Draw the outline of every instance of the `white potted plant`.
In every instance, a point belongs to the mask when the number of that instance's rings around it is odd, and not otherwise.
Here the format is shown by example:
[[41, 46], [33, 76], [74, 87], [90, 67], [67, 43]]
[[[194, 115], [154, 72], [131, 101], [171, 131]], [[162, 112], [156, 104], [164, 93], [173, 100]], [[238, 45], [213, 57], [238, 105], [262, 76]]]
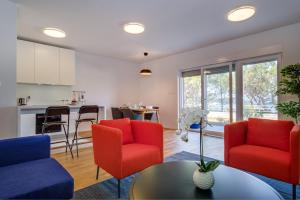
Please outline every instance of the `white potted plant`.
[[203, 151], [204, 147], [203, 140], [203, 128], [208, 124], [206, 119], [207, 117], [208, 111], [204, 110], [202, 110], [199, 108], [185, 108], [181, 110], [179, 118], [179, 124], [180, 128], [177, 134], [181, 135], [181, 139], [185, 142], [188, 142], [189, 138], [189, 132], [191, 124], [198, 123], [199, 123], [200, 127], [199, 126], [200, 136], [200, 162], [196, 162], [196, 163], [198, 167], [195, 171], [193, 175], [193, 179], [194, 183], [198, 188], [206, 190], [206, 189], [210, 189], [214, 184], [214, 180], [213, 171], [219, 166], [220, 162], [216, 160], [207, 162], [204, 161], [204, 155]]

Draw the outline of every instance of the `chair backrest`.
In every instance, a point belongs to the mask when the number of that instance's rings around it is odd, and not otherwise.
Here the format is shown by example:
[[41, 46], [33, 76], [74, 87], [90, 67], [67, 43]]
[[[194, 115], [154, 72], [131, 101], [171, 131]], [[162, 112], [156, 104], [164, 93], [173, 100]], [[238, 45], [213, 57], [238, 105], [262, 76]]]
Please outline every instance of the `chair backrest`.
[[94, 117], [92, 118], [89, 115], [89, 117], [87, 116], [83, 117], [84, 119], [93, 119], [97, 121], [95, 122], [98, 122], [99, 112], [99, 107], [96, 105], [83, 105], [85, 106], [81, 106], [78, 113], [79, 113], [78, 117], [78, 121], [79, 119], [83, 119], [82, 118], [82, 115], [89, 114], [94, 114], [96, 115], [94, 119]]
[[98, 115], [99, 111], [99, 107], [96, 105], [83, 105], [85, 106], [81, 106], [79, 110], [79, 114], [93, 113], [97, 113]]
[[46, 111], [45, 115], [48, 117], [62, 115], [69, 115], [70, 113], [70, 108], [67, 106], [51, 106], [47, 108]]
[[124, 118], [123, 115], [122, 111], [119, 109], [121, 108], [113, 107], [111, 109], [113, 119], [120, 119]]
[[289, 151], [290, 137], [290, 133], [293, 127], [294, 127], [294, 123], [292, 121], [280, 120], [274, 120], [262, 119], [250, 118], [249, 117], [248, 122], [247, 144], [269, 147], [279, 149], [285, 151]]
[[102, 120], [100, 121], [100, 125], [101, 125], [114, 128], [120, 129], [123, 133], [123, 144], [125, 144], [132, 143], [134, 140], [131, 128], [131, 123], [129, 119], [127, 118], [123, 118], [125, 119], [111, 120]]
[[123, 112], [123, 117], [125, 118], [129, 118], [130, 120], [134, 120], [135, 118], [134, 112], [130, 109], [128, 108], [121, 108], [122, 114]]

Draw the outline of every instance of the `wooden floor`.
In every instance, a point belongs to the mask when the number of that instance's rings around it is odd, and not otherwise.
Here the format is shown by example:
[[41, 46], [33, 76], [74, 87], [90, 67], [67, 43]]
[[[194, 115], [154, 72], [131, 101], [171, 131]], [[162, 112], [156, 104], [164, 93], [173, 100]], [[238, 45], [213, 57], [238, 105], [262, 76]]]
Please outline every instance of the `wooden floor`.
[[[101, 171], [98, 182], [95, 178], [96, 172], [96, 166], [94, 163], [93, 155], [93, 151], [91, 147], [86, 148], [80, 149], [79, 154], [79, 159], [75, 156], [72, 160], [70, 153], [67, 154], [63, 153], [58, 153], [52, 154], [53, 159], [54, 158], [64, 166], [73, 177], [75, 182], [75, 191], [88, 186], [107, 179], [111, 177], [111, 176], [102, 170]], [[190, 133], [190, 137], [188, 143], [181, 141], [180, 136], [176, 135], [175, 131], [168, 130], [164, 132], [164, 156], [166, 157], [182, 151], [186, 151], [199, 154], [199, 133]], [[218, 159], [223, 161], [223, 139], [213, 137], [205, 136], [204, 141], [204, 152], [205, 156]]]

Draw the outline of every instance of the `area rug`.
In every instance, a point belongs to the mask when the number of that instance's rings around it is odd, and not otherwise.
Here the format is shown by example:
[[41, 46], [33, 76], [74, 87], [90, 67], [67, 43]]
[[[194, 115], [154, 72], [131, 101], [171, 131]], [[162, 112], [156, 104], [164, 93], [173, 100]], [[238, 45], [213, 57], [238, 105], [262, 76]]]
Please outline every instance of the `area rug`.
[[[74, 199], [113, 199], [117, 198], [117, 179], [112, 178], [105, 181], [90, 186], [77, 191], [74, 194]], [[255, 174], [249, 173], [272, 186], [275, 189], [286, 199], [291, 199], [292, 189], [291, 185], [286, 183]], [[165, 158], [165, 162], [185, 160], [199, 160], [199, 155], [183, 151], [184, 152], [177, 153], [169, 157]], [[121, 199], [129, 199], [128, 193], [133, 177], [139, 174], [136, 174], [121, 180]], [[297, 189], [297, 197], [300, 197], [300, 188], [298, 184]], [[215, 160], [214, 159], [205, 157], [205, 161]]]

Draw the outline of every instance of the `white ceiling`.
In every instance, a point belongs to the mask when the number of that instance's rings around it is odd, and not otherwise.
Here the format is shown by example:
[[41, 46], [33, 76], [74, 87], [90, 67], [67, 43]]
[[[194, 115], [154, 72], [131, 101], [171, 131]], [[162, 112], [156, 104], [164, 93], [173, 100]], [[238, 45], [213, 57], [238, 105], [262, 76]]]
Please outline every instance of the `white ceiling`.
[[[142, 62], [201, 47], [231, 39], [294, 23], [300, 22], [300, 0], [11, 0], [18, 4], [18, 36], [29, 39], [73, 48], [85, 52], [138, 62]], [[234, 23], [227, 21], [226, 16], [227, 12], [236, 7], [244, 4], [255, 6], [257, 11], [254, 17], [244, 22]], [[131, 35], [124, 32], [122, 28], [123, 24], [131, 21], [143, 23], [146, 28], [144, 33], [140, 35]], [[45, 27], [58, 27], [67, 33], [66, 39], [55, 39], [45, 36], [40, 30]], [[148, 51], [149, 55], [146, 60], [143, 56], [143, 51]]]

